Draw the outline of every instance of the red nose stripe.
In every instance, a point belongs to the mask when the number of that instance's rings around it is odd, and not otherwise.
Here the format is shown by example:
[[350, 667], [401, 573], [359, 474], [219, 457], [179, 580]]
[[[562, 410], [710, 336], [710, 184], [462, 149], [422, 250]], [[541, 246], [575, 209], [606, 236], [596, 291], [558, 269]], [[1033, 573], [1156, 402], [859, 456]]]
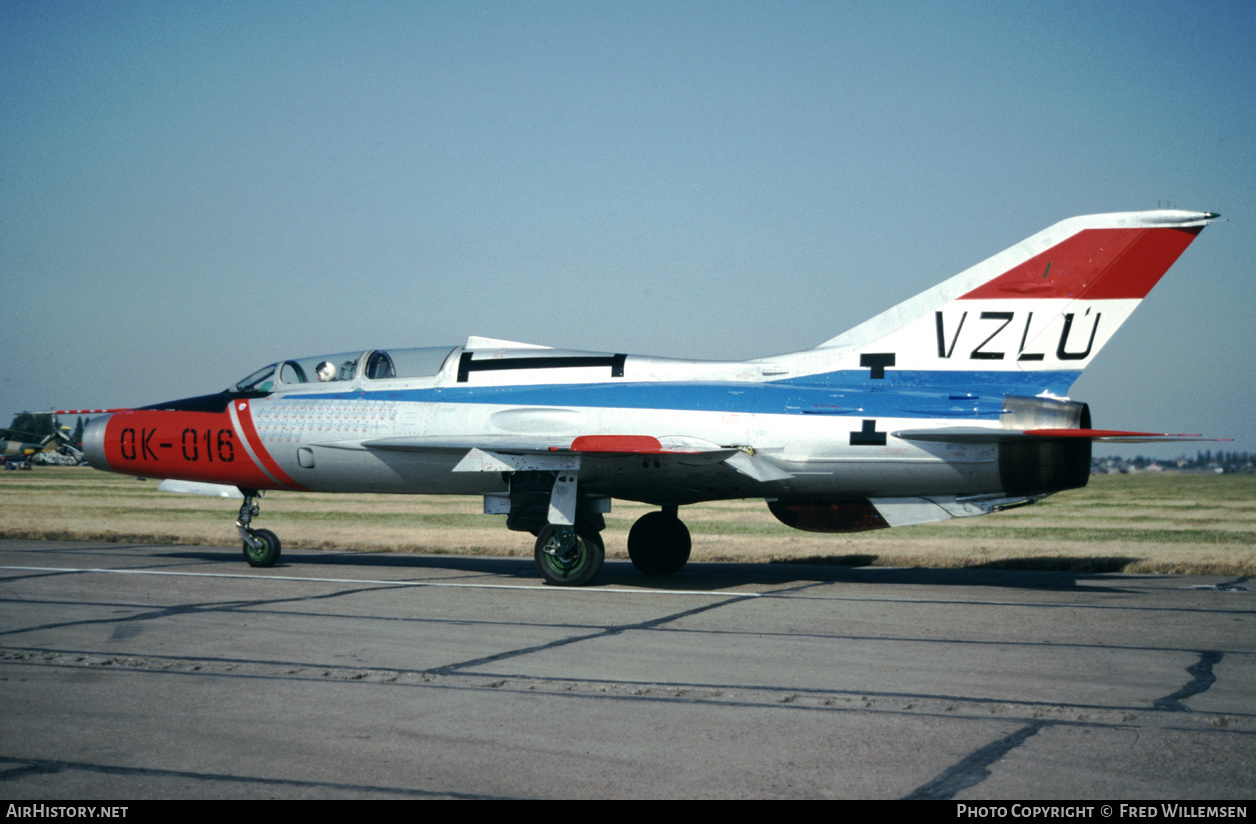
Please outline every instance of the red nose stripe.
[[292, 479], [275, 461], [266, 450], [253, 422], [248, 400], [235, 400], [229, 408], [231, 416], [249, 452], [267, 474], [277, 483], [289, 489], [304, 491], [305, 488]]

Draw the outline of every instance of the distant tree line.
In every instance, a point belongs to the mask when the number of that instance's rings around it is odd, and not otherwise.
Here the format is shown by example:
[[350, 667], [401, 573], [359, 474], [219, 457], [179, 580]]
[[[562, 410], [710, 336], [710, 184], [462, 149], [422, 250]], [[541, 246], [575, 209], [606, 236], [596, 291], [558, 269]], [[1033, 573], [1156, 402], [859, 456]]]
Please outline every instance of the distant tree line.
[[[7, 432], [0, 433], [0, 437], [31, 442], [39, 442], [54, 432], [59, 423], [55, 420], [55, 416], [47, 413], [38, 413], [22, 412], [14, 416]], [[71, 444], [81, 449], [84, 426], [84, 421], [81, 416], [76, 419], [76, 424], [69, 436]]]
[[1256, 455], [1245, 451], [1199, 450], [1194, 457], [1183, 455], [1173, 459], [1161, 459], [1138, 456], [1132, 459], [1126, 459], [1113, 456], [1093, 458], [1092, 464], [1099, 466], [1121, 466], [1139, 469], [1145, 469], [1153, 464], [1168, 469], [1176, 469], [1233, 473], [1256, 473]]

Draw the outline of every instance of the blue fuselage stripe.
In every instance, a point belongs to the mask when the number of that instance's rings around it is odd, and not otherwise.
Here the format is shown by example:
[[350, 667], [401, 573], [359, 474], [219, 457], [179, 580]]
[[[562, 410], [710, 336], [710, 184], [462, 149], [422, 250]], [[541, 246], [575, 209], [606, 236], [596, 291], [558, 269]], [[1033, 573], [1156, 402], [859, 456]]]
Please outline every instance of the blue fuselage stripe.
[[1044, 392], [1063, 397], [1080, 372], [937, 372], [887, 371], [884, 379], [869, 380], [867, 369], [769, 382], [645, 382], [613, 381], [601, 383], [480, 386], [457, 385], [432, 388], [391, 390], [368, 382], [357, 391], [337, 393], [294, 393], [282, 395], [284, 399], [393, 401], [423, 403], [460, 403], [646, 409], [781, 414], [839, 415], [881, 417], [913, 417], [994, 418], [999, 415], [1006, 395], [1038, 395]]

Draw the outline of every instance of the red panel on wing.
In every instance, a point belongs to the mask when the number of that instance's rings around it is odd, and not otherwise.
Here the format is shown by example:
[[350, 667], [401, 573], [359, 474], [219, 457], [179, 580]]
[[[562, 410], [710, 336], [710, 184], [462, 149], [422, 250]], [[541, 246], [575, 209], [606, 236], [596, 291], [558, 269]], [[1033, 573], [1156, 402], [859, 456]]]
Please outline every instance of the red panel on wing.
[[656, 454], [664, 451], [659, 440], [653, 436], [630, 435], [592, 435], [576, 437], [570, 448], [573, 452], [600, 453]]
[[1202, 227], [1175, 228], [1088, 229], [1080, 232], [964, 295], [959, 299], [1038, 298], [1119, 299], [1141, 299], [1148, 293], [1194, 239]]

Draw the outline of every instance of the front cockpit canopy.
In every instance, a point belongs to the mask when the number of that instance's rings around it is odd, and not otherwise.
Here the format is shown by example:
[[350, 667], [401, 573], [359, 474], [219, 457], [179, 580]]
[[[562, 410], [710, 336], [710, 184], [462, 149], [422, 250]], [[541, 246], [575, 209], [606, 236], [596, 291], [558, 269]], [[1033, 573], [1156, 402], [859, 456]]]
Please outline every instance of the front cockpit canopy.
[[271, 364], [255, 372], [236, 384], [230, 391], [245, 393], [271, 392], [296, 387], [349, 381], [359, 377], [369, 381], [398, 379], [427, 378], [437, 375], [450, 356], [458, 347], [446, 346], [391, 350], [372, 350], [287, 360]]

